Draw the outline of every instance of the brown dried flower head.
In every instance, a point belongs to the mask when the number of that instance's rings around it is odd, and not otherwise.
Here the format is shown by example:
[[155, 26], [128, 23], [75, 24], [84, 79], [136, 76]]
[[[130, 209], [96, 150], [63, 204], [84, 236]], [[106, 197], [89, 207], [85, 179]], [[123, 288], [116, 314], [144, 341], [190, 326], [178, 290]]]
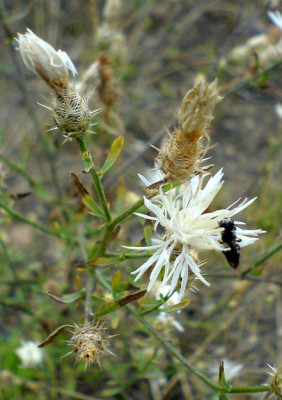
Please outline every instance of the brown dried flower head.
[[213, 119], [213, 114], [215, 106], [222, 98], [218, 93], [217, 84], [217, 79], [209, 85], [201, 81], [185, 95], [177, 115], [179, 123], [170, 137], [169, 141], [164, 144], [160, 151], [156, 161], [157, 168], [161, 170], [166, 180], [179, 182], [187, 180], [192, 174], [202, 171], [201, 164], [204, 156], [209, 148], [209, 134], [208, 129]]
[[94, 363], [98, 364], [101, 369], [100, 360], [107, 354], [113, 354], [108, 348], [110, 340], [113, 336], [108, 335], [107, 330], [103, 323], [95, 322], [90, 323], [88, 322], [81, 326], [74, 324], [72, 332], [72, 336], [69, 343], [72, 348], [72, 352], [76, 357], [77, 362], [85, 362], [86, 367]]
[[91, 118], [96, 112], [90, 111], [86, 99], [80, 96], [74, 86], [74, 84], [70, 85], [69, 78], [69, 70], [75, 76], [77, 72], [67, 53], [60, 50], [56, 51], [52, 46], [34, 34], [31, 30], [27, 29], [27, 34], [18, 34], [17, 42], [19, 46], [18, 49], [27, 68], [35, 74], [42, 78], [55, 95], [55, 99], [52, 104], [52, 107], [46, 107], [53, 112], [55, 121], [56, 127], [50, 130], [58, 129], [69, 139], [83, 136], [89, 129], [91, 125]]
[[104, 54], [106, 53], [101, 53], [98, 60], [99, 66], [99, 75], [100, 81], [98, 87], [97, 87], [100, 99], [108, 108], [112, 107], [117, 97], [116, 88], [115, 90], [113, 74], [112, 70], [110, 66], [110, 59]]

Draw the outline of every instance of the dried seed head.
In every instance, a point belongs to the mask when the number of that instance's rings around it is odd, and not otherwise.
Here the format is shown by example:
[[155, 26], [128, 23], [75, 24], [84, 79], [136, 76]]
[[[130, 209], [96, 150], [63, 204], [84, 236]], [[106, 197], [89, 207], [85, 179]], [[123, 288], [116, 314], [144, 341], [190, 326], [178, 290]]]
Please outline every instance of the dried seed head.
[[102, 52], [99, 57], [99, 74], [100, 82], [97, 88], [98, 90], [99, 96], [102, 102], [108, 107], [112, 107], [117, 97], [116, 88], [115, 90], [114, 83], [113, 73], [110, 65], [110, 61], [108, 57]]
[[19, 34], [17, 39], [19, 45], [18, 49], [20, 52], [25, 65], [30, 70], [35, 74], [41, 77], [46, 82], [48, 86], [54, 90], [57, 87], [68, 87], [69, 77], [69, 71], [75, 76], [77, 72], [67, 53], [60, 50], [56, 51], [52, 46], [37, 36], [29, 29], [27, 29], [27, 33], [23, 34]]
[[269, 386], [270, 386], [270, 390], [272, 394], [271, 397], [273, 397], [277, 399], [277, 400], [281, 400], [282, 398], [282, 368], [278, 366], [277, 368], [268, 365], [271, 370], [272, 371], [268, 373], [272, 376]]
[[213, 116], [215, 105], [223, 98], [218, 94], [217, 84], [217, 80], [207, 85], [204, 81], [200, 81], [194, 88], [187, 92], [183, 100], [180, 108], [178, 112], [179, 129], [184, 136], [193, 138], [195, 136], [200, 137], [207, 133], [204, 132], [209, 126], [214, 117]]
[[110, 340], [113, 336], [108, 335], [106, 328], [104, 327], [104, 323], [100, 324], [97, 321], [92, 323], [86, 323], [81, 326], [74, 324], [72, 332], [72, 336], [69, 342], [70, 346], [72, 346], [72, 353], [74, 353], [76, 357], [77, 362], [84, 361], [86, 366], [95, 363], [101, 367], [100, 360], [107, 354], [113, 354], [108, 348]]
[[177, 115], [179, 122], [178, 127], [174, 129], [173, 135], [169, 134], [170, 138], [161, 149], [156, 160], [156, 166], [163, 173], [166, 180], [182, 182], [188, 180], [193, 173], [198, 173], [203, 170], [200, 165], [204, 156], [209, 148], [209, 134], [208, 129], [210, 124], [213, 119], [214, 106], [223, 98], [218, 95], [217, 83], [216, 79], [213, 83], [207, 84], [201, 81], [192, 89], [186, 93]]

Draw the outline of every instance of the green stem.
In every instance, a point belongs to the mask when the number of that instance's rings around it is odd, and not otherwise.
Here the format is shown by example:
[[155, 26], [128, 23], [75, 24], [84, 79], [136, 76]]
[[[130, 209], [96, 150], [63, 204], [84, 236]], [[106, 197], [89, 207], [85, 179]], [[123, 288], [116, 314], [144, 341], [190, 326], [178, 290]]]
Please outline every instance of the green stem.
[[144, 200], [143, 198], [139, 200], [133, 205], [126, 210], [112, 221], [111, 226], [112, 224], [113, 228], [121, 222], [123, 221], [130, 216], [142, 206], [144, 205]]
[[256, 268], [260, 265], [264, 263], [267, 259], [271, 257], [276, 253], [280, 251], [282, 247], [281, 242], [279, 245], [267, 253], [256, 262], [255, 262], [253, 266], [252, 266], [246, 270], [242, 272], [241, 277], [242, 278], [243, 278], [250, 272]]
[[108, 222], [111, 222], [111, 217], [106, 199], [101, 183], [100, 177], [98, 176], [91, 154], [88, 150], [83, 138], [77, 138], [76, 140], [79, 146], [83, 159], [86, 173], [90, 172], [92, 177], [95, 189], [98, 196]]
[[107, 243], [115, 227], [121, 222], [131, 215], [144, 204], [144, 200], [143, 198], [138, 201], [132, 206], [130, 207], [117, 217], [111, 221], [106, 230], [103, 238], [101, 244], [101, 255], [105, 255], [104, 254], [106, 250]]
[[258, 386], [242, 387], [232, 387], [226, 392], [229, 393], [252, 393], [265, 392], [269, 392], [270, 390], [270, 389], [269, 385], [256, 385]]
[[0, 155], [0, 160], [1, 160], [9, 167], [15, 171], [19, 174], [23, 176], [32, 187], [41, 186], [40, 184], [39, 184], [30, 176], [19, 166], [1, 154]]
[[11, 259], [9, 254], [5, 243], [0, 236], [0, 244], [2, 248], [3, 254], [6, 259], [11, 270], [14, 276], [14, 280], [17, 281], [18, 279], [17, 272], [15, 267]]
[[95, 269], [91, 268], [88, 265], [87, 270], [87, 281], [85, 291], [86, 289], [85, 306], [85, 320], [89, 322], [93, 319], [92, 299], [92, 293], [94, 285], [95, 279]]
[[17, 213], [7, 206], [4, 203], [0, 202], [0, 208], [4, 209], [9, 215], [16, 219], [26, 223], [39, 230], [50, 235], [57, 237], [64, 240], [67, 240], [67, 238], [63, 235], [52, 230], [51, 229], [32, 221], [22, 215]]
[[[111, 221], [106, 230], [103, 238], [101, 244], [101, 255], [103, 255], [104, 254], [106, 249], [107, 243], [115, 227], [123, 221], [130, 216], [141, 207], [144, 205], [144, 198], [140, 199], [134, 204], [126, 210], [121, 214]], [[164, 193], [171, 189], [172, 187], [170, 183], [169, 183], [162, 187], [162, 190]], [[180, 183], [178, 183], [173, 186], [176, 187], [180, 185]]]

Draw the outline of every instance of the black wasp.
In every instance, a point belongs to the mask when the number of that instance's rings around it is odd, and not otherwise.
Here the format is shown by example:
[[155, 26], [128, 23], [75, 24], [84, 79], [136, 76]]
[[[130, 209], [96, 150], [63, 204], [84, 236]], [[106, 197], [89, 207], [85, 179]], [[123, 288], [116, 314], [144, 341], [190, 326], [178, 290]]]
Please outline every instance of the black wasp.
[[225, 228], [224, 229], [221, 235], [221, 237], [222, 243], [227, 245], [232, 250], [222, 251], [225, 256], [230, 266], [235, 269], [238, 267], [240, 260], [240, 247], [238, 243], [241, 240], [236, 238], [236, 227], [234, 221], [229, 218], [225, 218], [219, 222], [219, 227]]

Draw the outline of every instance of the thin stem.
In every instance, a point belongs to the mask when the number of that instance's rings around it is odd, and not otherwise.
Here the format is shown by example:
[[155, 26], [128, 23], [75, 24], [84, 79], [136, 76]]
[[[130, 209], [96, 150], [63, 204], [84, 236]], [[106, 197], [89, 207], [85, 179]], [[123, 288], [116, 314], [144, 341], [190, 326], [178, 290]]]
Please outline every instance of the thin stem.
[[6, 259], [11, 270], [15, 280], [17, 281], [18, 279], [17, 272], [15, 267], [11, 259], [5, 243], [0, 236], [0, 244], [2, 248], [3, 254]]
[[144, 205], [144, 200], [143, 198], [139, 200], [134, 204], [117, 217], [113, 220], [111, 224], [112, 224], [114, 228], [117, 225], [121, 222], [123, 221], [130, 216], [137, 210], [142, 206]]
[[258, 386], [242, 387], [231, 387], [228, 391], [227, 393], [252, 393], [265, 392], [269, 392], [270, 390], [270, 389], [269, 385], [256, 385]]
[[[140, 199], [134, 204], [126, 210], [121, 214], [111, 221], [106, 230], [103, 238], [101, 244], [101, 255], [105, 254], [107, 243], [114, 229], [119, 223], [123, 221], [130, 216], [141, 207], [144, 205], [144, 198], [143, 198], [141, 199]], [[161, 188], [164, 193], [171, 189], [172, 187], [170, 183], [167, 184]], [[180, 185], [180, 182], [173, 186], [176, 187]]]
[[101, 255], [105, 254], [107, 243], [115, 227], [121, 222], [131, 215], [144, 204], [144, 200], [143, 198], [139, 200], [134, 204], [134, 205], [130, 207], [117, 217], [114, 219], [112, 221], [108, 226], [106, 230], [103, 238], [101, 244]]
[[0, 160], [1, 160], [9, 167], [25, 178], [27, 181], [32, 187], [41, 186], [40, 184], [36, 182], [33, 178], [24, 171], [24, 169], [19, 166], [15, 163], [10, 160], [4, 156], [5, 155], [0, 154]]
[[86, 145], [83, 139], [81, 138], [77, 138], [76, 140], [79, 146], [83, 159], [85, 167], [85, 172], [90, 172], [93, 180], [94, 186], [98, 196], [108, 222], [111, 222], [111, 217], [106, 199], [101, 183], [100, 177], [98, 176], [91, 154], [88, 150]]
[[9, 215], [16, 219], [26, 223], [39, 230], [50, 235], [57, 237], [64, 240], [67, 240], [68, 238], [64, 236], [64, 235], [54, 231], [49, 228], [37, 223], [30, 220], [22, 215], [18, 213], [17, 213], [7, 206], [4, 203], [0, 202], [0, 208], [4, 209]]
[[92, 293], [94, 285], [95, 279], [95, 269], [91, 268], [88, 265], [87, 270], [87, 281], [85, 291], [86, 289], [85, 306], [85, 320], [89, 322], [93, 319], [92, 299]]

